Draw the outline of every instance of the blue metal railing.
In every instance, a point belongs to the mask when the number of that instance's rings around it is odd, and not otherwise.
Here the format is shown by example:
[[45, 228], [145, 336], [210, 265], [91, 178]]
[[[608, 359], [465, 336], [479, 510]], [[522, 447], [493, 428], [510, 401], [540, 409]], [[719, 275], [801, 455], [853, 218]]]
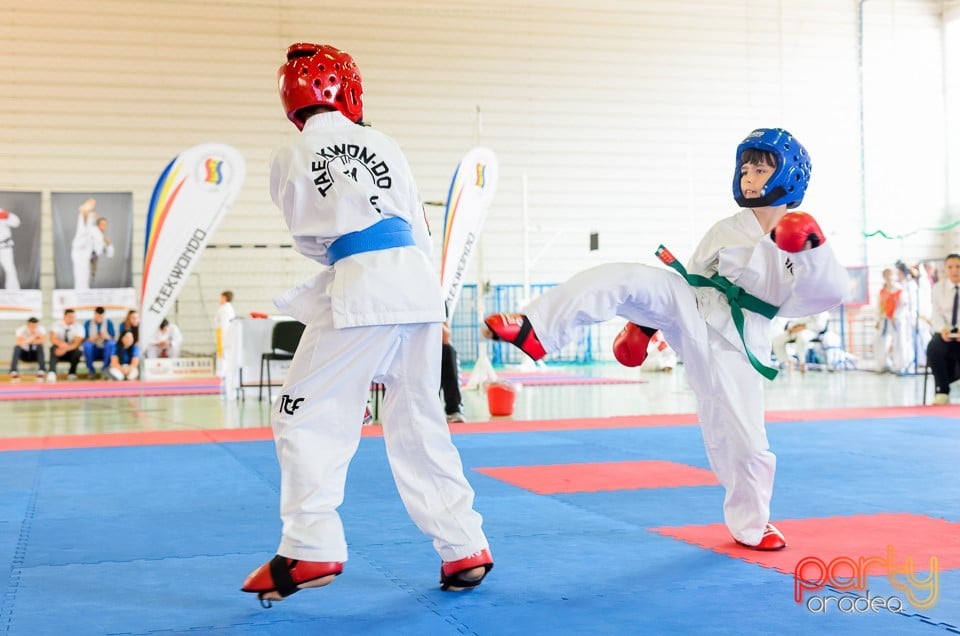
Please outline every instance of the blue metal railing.
[[[457, 351], [460, 363], [468, 366], [474, 364], [479, 357], [481, 345], [485, 347], [488, 358], [496, 366], [522, 363], [524, 354], [511, 345], [485, 340], [480, 335], [480, 320], [477, 314], [477, 285], [465, 285], [462, 290], [458, 305], [451, 322], [451, 342]], [[561, 351], [547, 357], [546, 361], [589, 364], [597, 358], [595, 349], [597, 345], [596, 326], [580, 328], [576, 339]], [[486, 314], [518, 312], [523, 301], [523, 286], [518, 284], [492, 286], [484, 295], [484, 310]], [[551, 284], [534, 284], [529, 287], [534, 298], [555, 285]]]

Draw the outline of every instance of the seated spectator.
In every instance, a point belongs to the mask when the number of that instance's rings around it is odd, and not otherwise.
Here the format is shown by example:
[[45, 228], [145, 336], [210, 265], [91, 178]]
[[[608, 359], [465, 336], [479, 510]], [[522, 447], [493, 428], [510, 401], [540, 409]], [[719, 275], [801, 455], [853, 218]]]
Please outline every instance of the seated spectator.
[[179, 358], [180, 354], [183, 338], [179, 328], [175, 324], [171, 324], [165, 317], [161, 322], [156, 334], [148, 346], [146, 354], [148, 358]]
[[935, 386], [934, 404], [941, 405], [949, 403], [950, 384], [958, 378], [957, 371], [960, 364], [960, 300], [960, 254], [952, 253], [945, 258], [944, 274], [931, 290], [931, 323], [933, 334], [927, 348], [927, 363], [934, 378]]
[[771, 341], [773, 352], [780, 363], [789, 370], [793, 368], [793, 357], [789, 354], [787, 345], [792, 344], [800, 371], [805, 373], [806, 363], [812, 342], [825, 330], [829, 319], [829, 311], [821, 314], [790, 320], [786, 323], [783, 331], [774, 336]]
[[77, 368], [81, 359], [84, 340], [84, 329], [76, 323], [76, 317], [74, 309], [65, 309], [63, 319], [54, 324], [50, 333], [51, 346], [50, 351], [50, 370], [47, 376], [47, 382], [57, 382], [56, 366], [61, 359], [69, 363], [68, 380], [75, 380], [77, 376]]
[[140, 350], [134, 339], [134, 335], [132, 331], [126, 331], [121, 335], [119, 343], [110, 359], [109, 377], [117, 381], [130, 380], [135, 380], [139, 378], [139, 366]]
[[46, 331], [39, 323], [38, 318], [30, 317], [25, 324], [15, 331], [16, 342], [13, 352], [10, 371], [11, 381], [18, 382], [20, 377], [18, 367], [20, 360], [38, 363], [38, 370], [36, 380], [42, 382], [45, 376], [45, 357], [43, 348], [46, 341]]
[[641, 371], [657, 371], [669, 373], [676, 367], [678, 360], [676, 352], [669, 345], [665, 339], [661, 331], [657, 330], [650, 338], [647, 349], [647, 358], [641, 366]]
[[117, 335], [118, 338], [128, 331], [132, 332], [134, 336], [134, 340], [136, 344], [140, 345], [139, 332], [139, 313], [135, 310], [131, 309], [128, 312], [124, 320], [120, 325], [118, 334]]
[[83, 347], [85, 361], [90, 378], [96, 377], [94, 362], [102, 359], [101, 373], [105, 374], [109, 366], [116, 344], [116, 332], [112, 321], [107, 318], [103, 306], [95, 307], [93, 318], [86, 321], [84, 329], [86, 338]]

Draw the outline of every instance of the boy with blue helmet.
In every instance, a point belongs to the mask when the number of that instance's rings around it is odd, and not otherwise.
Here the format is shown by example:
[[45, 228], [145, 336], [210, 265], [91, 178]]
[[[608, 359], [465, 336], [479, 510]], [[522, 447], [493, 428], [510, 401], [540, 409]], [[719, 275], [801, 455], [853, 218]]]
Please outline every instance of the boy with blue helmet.
[[846, 270], [839, 264], [812, 215], [787, 211], [800, 205], [809, 181], [812, 165], [805, 149], [786, 130], [756, 129], [738, 146], [733, 193], [742, 210], [712, 225], [684, 267], [662, 245], [656, 254], [675, 271], [634, 263], [605, 264], [585, 271], [540, 296], [519, 314], [487, 316], [485, 336], [513, 343], [536, 360], [569, 343], [579, 327], [620, 316], [630, 321], [614, 343], [615, 355], [629, 364], [641, 362], [650, 336], [659, 329], [683, 359], [689, 384], [697, 396], [698, 412], [710, 466], [726, 490], [723, 509], [726, 524], [736, 542], [758, 550], [784, 549], [787, 540], [769, 521], [776, 460], [768, 445], [764, 424], [763, 378], [773, 379], [777, 372], [768, 366], [771, 348], [770, 321], [776, 314], [788, 318], [820, 313], [841, 304], [848, 287]]
[[[808, 185], [812, 169], [812, 165], [808, 154], [804, 147], [785, 130], [780, 128], [753, 130], [738, 146], [736, 154], [736, 166], [733, 182], [733, 191], [736, 202], [743, 207], [775, 206], [785, 204], [788, 209], [794, 209], [800, 205]], [[754, 162], [765, 153], [776, 160], [773, 173], [766, 182], [759, 197], [749, 198], [744, 195], [741, 185], [741, 177], [744, 164]]]

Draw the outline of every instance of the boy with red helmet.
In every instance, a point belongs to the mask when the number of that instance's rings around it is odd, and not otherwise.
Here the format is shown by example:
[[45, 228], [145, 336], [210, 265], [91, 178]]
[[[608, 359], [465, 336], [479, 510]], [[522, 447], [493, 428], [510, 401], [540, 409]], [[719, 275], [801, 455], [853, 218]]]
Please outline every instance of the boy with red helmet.
[[848, 289], [846, 270], [837, 261], [814, 218], [803, 212], [787, 213], [801, 203], [812, 168], [805, 149], [784, 129], [759, 129], [751, 132], [737, 148], [733, 192], [741, 211], [715, 224], [705, 235], [685, 268], [662, 246], [657, 255], [676, 272], [639, 264], [607, 264], [583, 272], [539, 297], [520, 314], [487, 316], [485, 336], [513, 343], [536, 359], [567, 344], [577, 328], [619, 316], [631, 321], [614, 343], [617, 358], [633, 365], [642, 362], [650, 338], [658, 328], [683, 359], [688, 380], [698, 399], [698, 410], [709, 463], [726, 492], [723, 508], [726, 524], [737, 542], [762, 551], [785, 548], [785, 537], [768, 521], [776, 462], [765, 436], [762, 377], [773, 378], [777, 372], [767, 366], [771, 349], [770, 320], [773, 316], [800, 317], [831, 309], [841, 303]]
[[271, 418], [281, 471], [282, 536], [276, 556], [248, 576], [241, 589], [257, 594], [266, 605], [305, 588], [326, 585], [342, 572], [348, 549], [337, 509], [342, 501], [348, 465], [359, 444], [363, 416], [371, 380], [386, 386], [381, 420], [389, 463], [403, 503], [416, 525], [431, 538], [442, 561], [440, 577], [443, 590], [460, 590], [478, 585], [493, 565], [479, 515], [473, 508], [474, 492], [466, 480], [439, 401], [441, 328], [445, 315], [439, 281], [430, 258], [432, 245], [415, 182], [403, 153], [391, 138], [363, 125], [362, 78], [352, 56], [329, 45], [298, 43], [288, 48], [286, 63], [278, 69], [279, 91], [287, 116], [303, 133], [275, 151], [271, 159], [270, 193], [290, 229], [297, 251], [325, 266], [313, 279], [278, 298], [278, 308], [307, 325]]

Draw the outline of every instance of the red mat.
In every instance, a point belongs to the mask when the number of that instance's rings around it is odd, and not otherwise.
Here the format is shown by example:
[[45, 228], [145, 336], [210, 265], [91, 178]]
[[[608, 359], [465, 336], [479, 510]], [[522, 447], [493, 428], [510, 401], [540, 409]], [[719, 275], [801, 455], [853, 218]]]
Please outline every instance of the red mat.
[[660, 460], [630, 461], [550, 465], [477, 468], [479, 472], [538, 494], [576, 493], [636, 489], [646, 489], [691, 486], [718, 485], [717, 481], [711, 470]]
[[918, 416], [930, 416], [952, 418], [960, 418], [960, 405], [953, 405], [931, 406], [918, 405], [915, 406], [875, 407], [785, 410], [781, 411], [766, 411], [765, 418], [767, 423], [809, 421], [864, 419], [888, 418]]
[[31, 382], [12, 383], [0, 385], [0, 401], [93, 398], [121, 397], [145, 395], [150, 396], [177, 395], [203, 395], [218, 394], [220, 390], [220, 378], [213, 377], [171, 381], [140, 381], [124, 382], [102, 381], [84, 381], [49, 383]]
[[[123, 446], [185, 444], [224, 441], [248, 441], [273, 439], [268, 426], [239, 430], [221, 429], [173, 431], [137, 431], [120, 433], [7, 438], [0, 438], [0, 451], [109, 446]], [[534, 420], [519, 420], [503, 419], [449, 425], [453, 434], [473, 434], [633, 428], [697, 425], [698, 419], [695, 414], [648, 415]], [[888, 407], [767, 412], [768, 423], [785, 422], [801, 423], [808, 421], [929, 416], [960, 419], [960, 405], [930, 407]], [[367, 437], [382, 437], [381, 426], [365, 426], [361, 435]], [[229, 437], [234, 434], [238, 434], [237, 440]]]
[[[774, 520], [775, 525], [784, 533], [788, 543], [787, 549], [773, 552], [756, 551], [736, 544], [724, 524], [719, 524], [656, 528], [651, 531], [729, 556], [792, 575], [802, 560], [816, 558], [828, 563], [840, 557], [847, 557], [857, 561], [861, 558], [878, 557], [887, 558], [888, 546], [892, 546], [898, 563], [903, 564], [905, 558], [911, 557], [916, 571], [929, 571], [931, 557], [936, 557], [940, 571], [960, 568], [960, 524], [919, 514], [901, 513], [877, 513], [879, 514], [787, 520]], [[810, 574], [804, 569], [804, 577]]]

